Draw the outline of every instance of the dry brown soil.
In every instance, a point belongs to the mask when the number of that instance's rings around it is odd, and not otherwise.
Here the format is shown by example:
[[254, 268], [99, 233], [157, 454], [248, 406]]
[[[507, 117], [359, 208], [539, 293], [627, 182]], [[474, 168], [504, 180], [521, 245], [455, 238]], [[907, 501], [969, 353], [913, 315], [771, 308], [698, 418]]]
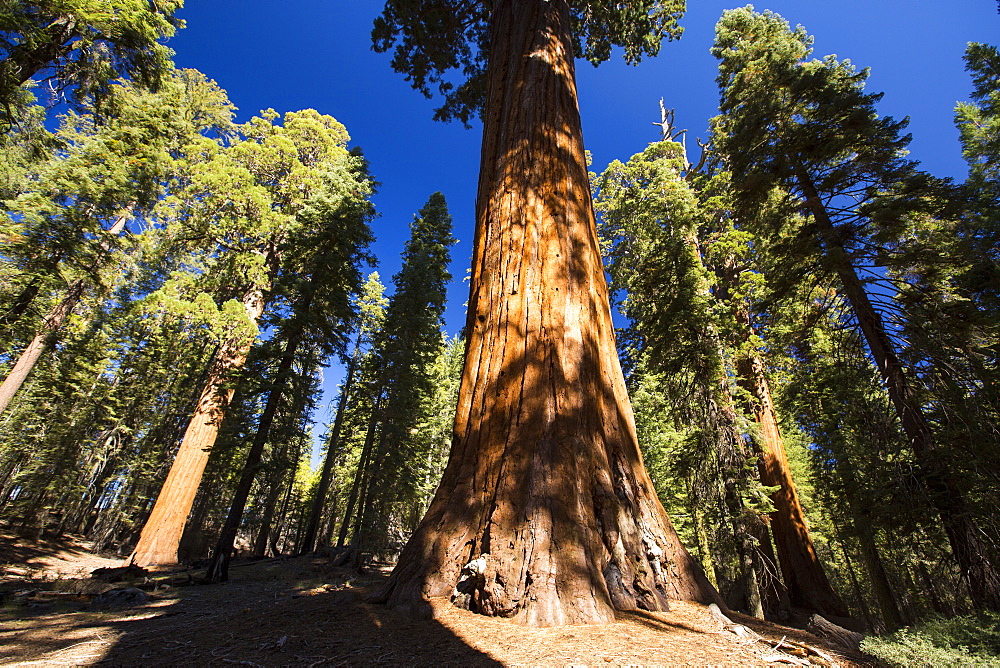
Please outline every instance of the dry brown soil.
[[[446, 601], [432, 601], [434, 618], [424, 619], [365, 602], [366, 595], [385, 579], [385, 572], [360, 573], [330, 566], [327, 558], [305, 557], [234, 563], [228, 584], [197, 585], [198, 571], [166, 573], [135, 583], [148, 590], [148, 602], [128, 609], [94, 610], [89, 603], [102, 590], [127, 585], [102, 583], [88, 578], [94, 568], [119, 565], [120, 561], [92, 555], [82, 540], [34, 541], [0, 533], [0, 591], [4, 596], [0, 616], [0, 665], [30, 666], [109, 665], [215, 665], [278, 666], [365, 665], [572, 666], [597, 665], [732, 666], [795, 665], [774, 660], [774, 647], [782, 638], [814, 647], [830, 657], [837, 649], [802, 631], [739, 617], [739, 622], [753, 628], [764, 640], [742, 639], [721, 627], [701, 604], [675, 603], [668, 613], [621, 613], [616, 624], [532, 629], [455, 608]], [[809, 665], [831, 665], [827, 661], [810, 654]], [[835, 656], [837, 666], [857, 665]]]

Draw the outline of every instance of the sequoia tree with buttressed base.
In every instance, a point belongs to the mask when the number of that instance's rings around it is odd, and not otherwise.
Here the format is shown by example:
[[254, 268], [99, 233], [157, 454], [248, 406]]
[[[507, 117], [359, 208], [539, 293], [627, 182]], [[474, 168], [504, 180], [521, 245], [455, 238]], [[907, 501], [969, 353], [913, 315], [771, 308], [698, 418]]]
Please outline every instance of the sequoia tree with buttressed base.
[[[377, 51], [395, 48], [392, 65], [428, 96], [436, 86], [446, 99], [436, 117], [466, 122], [481, 110], [484, 128], [467, 328], [467, 346], [450, 459], [427, 515], [411, 538], [379, 599], [396, 608], [430, 611], [426, 599], [444, 596], [470, 610], [535, 626], [611, 622], [617, 610], [667, 610], [669, 598], [718, 602], [718, 596], [682, 545], [656, 495], [639, 454], [633, 418], [617, 354], [586, 169], [574, 74], [574, 55], [597, 63], [607, 59], [613, 45], [623, 46], [628, 61], [656, 53], [663, 37], [678, 37], [683, 0], [651, 0], [623, 3], [552, 0], [502, 0], [458, 3], [447, 0], [389, 0], [372, 34]], [[467, 77], [456, 87], [449, 76], [454, 67]]]

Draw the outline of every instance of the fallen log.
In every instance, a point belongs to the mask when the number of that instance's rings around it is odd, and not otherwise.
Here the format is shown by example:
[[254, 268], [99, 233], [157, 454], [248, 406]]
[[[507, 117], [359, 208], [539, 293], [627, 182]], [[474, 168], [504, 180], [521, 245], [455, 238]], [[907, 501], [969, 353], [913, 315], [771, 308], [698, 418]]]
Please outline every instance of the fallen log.
[[810, 617], [806, 630], [813, 634], [830, 640], [847, 651], [856, 654], [861, 653], [860, 644], [864, 635], [841, 627], [827, 620], [818, 614], [814, 614]]

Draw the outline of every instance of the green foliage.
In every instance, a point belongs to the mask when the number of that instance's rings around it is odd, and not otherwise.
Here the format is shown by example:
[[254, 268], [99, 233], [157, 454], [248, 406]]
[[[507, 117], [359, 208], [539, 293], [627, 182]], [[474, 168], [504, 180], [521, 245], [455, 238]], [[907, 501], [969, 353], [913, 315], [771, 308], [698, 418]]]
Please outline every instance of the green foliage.
[[[66, 114], [51, 143], [58, 148], [44, 161], [33, 161], [24, 175], [16, 198], [5, 202], [7, 220], [4, 259], [12, 275], [0, 296], [5, 308], [4, 324], [16, 323], [24, 315], [46, 313], [31, 302], [81, 277], [100, 291], [113, 283], [143, 250], [140, 233], [150, 231], [143, 223], [185, 170], [185, 149], [206, 133], [223, 132], [230, 128], [232, 108], [224, 92], [195, 70], [172, 71], [156, 94], [123, 82], [112, 85], [106, 105], [115, 115], [100, 121], [97, 110]], [[38, 320], [31, 319], [24, 330], [14, 333], [13, 339], [31, 337]]]
[[934, 618], [927, 620], [912, 628], [904, 628], [888, 636], [867, 636], [862, 643], [862, 649], [875, 657], [882, 663], [893, 668], [925, 668], [979, 666], [984, 667], [1000, 667], [1000, 614], [985, 612], [979, 615], [960, 616], [951, 618]]
[[972, 102], [958, 103], [955, 119], [960, 132], [963, 153], [970, 167], [969, 179], [966, 184], [972, 201], [972, 213], [961, 233], [970, 246], [971, 265], [963, 278], [966, 286], [984, 308], [996, 313], [1000, 310], [1000, 255], [997, 251], [1000, 246], [1000, 209], [996, 206], [1000, 198], [1000, 52], [995, 46], [970, 42], [965, 55], [966, 69], [972, 74], [973, 82]]
[[0, 227], [10, 222], [6, 212], [10, 200], [15, 199], [28, 186], [29, 176], [37, 167], [37, 165], [47, 159], [54, 146], [53, 136], [44, 126], [44, 109], [36, 105], [29, 105], [23, 111], [20, 123], [9, 132], [0, 135], [0, 205], [4, 210], [0, 215]]
[[[801, 26], [792, 30], [784, 19], [772, 12], [756, 13], [750, 6], [725, 12], [716, 29], [716, 41], [712, 51], [720, 61], [721, 115], [715, 119], [714, 141], [733, 171], [740, 213], [747, 221], [754, 220], [754, 208], [778, 185], [807, 201], [806, 179], [836, 213], [836, 222], [841, 226], [843, 244], [848, 251], [861, 251], [867, 241], [890, 241], [906, 223], [906, 207], [919, 208], [924, 202], [921, 195], [936, 184], [904, 157], [909, 135], [900, 135], [906, 124], [878, 114], [874, 106], [883, 95], [862, 92], [869, 70], [857, 71], [849, 61], [829, 56], [822, 60], [810, 59], [812, 40]], [[881, 199], [887, 187], [908, 187], [907, 198]], [[801, 233], [814, 233], [806, 225]]]
[[[430, 98], [435, 89], [445, 101], [435, 114], [437, 120], [460, 120], [465, 124], [481, 113], [485, 98], [485, 89], [493, 0], [476, 0], [460, 3], [453, 0], [388, 0], [380, 17], [375, 20], [372, 36], [374, 49], [379, 52], [394, 51], [391, 65], [395, 71], [402, 73], [415, 89]], [[685, 9], [685, 0], [646, 0], [624, 3], [600, 1], [570, 0], [568, 4], [571, 18], [575, 54], [596, 65], [609, 59], [614, 46], [623, 47], [626, 61], [634, 64], [646, 56], [655, 56], [664, 37], [671, 39], [679, 37], [682, 30], [677, 23]]]
[[359, 503], [362, 532], [354, 539], [365, 549], [386, 548], [391, 528], [398, 532], [403, 524], [411, 528], [419, 518], [413, 516], [412, 507], [422, 505], [425, 489], [430, 483], [429, 470], [437, 467], [438, 455], [433, 454], [440, 446], [439, 439], [420, 424], [430, 418], [429, 411], [439, 411], [441, 399], [435, 399], [434, 380], [440, 380], [441, 369], [436, 367], [445, 344], [441, 332], [449, 274], [450, 246], [456, 242], [452, 235], [452, 221], [443, 195], [435, 192], [410, 224], [411, 235], [402, 254], [403, 266], [393, 278], [395, 291], [389, 300], [382, 327], [375, 337], [365, 373], [376, 411], [378, 436], [366, 475], [373, 481]]
[[[199, 557], [207, 547], [206, 532], [219, 524], [262, 402], [278, 383], [274, 360], [292, 336], [303, 339], [283, 390], [254, 502], [268, 508], [269, 515], [253, 506], [253, 529], [297, 511], [303, 500], [292, 494], [277, 513], [278, 491], [311, 441], [307, 431], [317, 395], [319, 367], [330, 355], [340, 352], [356, 317], [352, 299], [361, 289], [360, 265], [370, 260], [373, 182], [361, 153], [347, 151], [348, 133], [338, 121], [310, 110], [279, 115], [270, 111], [242, 126], [231, 125], [232, 108], [223, 91], [195, 71], [171, 71], [155, 93], [128, 80], [111, 84], [99, 104], [66, 115], [53, 143], [38, 145], [38, 155], [11, 154], [5, 164], [10, 196], [4, 194], [7, 238], [0, 290], [11, 342], [30, 336], [40, 317], [60, 298], [65, 282], [86, 278], [89, 286], [80, 305], [4, 419], [13, 429], [0, 437], [0, 514], [23, 524], [87, 533], [98, 546], [126, 547], [151, 507], [204, 384], [204, 376], [220, 345], [237, 348], [258, 338], [263, 324], [265, 341], [250, 358], [251, 372], [225, 380], [237, 393], [232, 416], [208, 465], [205, 484], [197, 497], [184, 550]], [[252, 305], [273, 302], [270, 316], [258, 324]]]
[[[720, 59], [721, 116], [714, 120], [717, 144], [733, 170], [736, 214], [769, 250], [787, 250], [769, 279], [782, 287], [780, 297], [801, 300], [786, 317], [799, 320], [792, 345], [794, 363], [810, 369], [812, 375], [801, 378], [799, 422], [813, 440], [822, 468], [829, 472], [830, 504], [847, 504], [837, 521], [872, 542], [879, 528], [896, 537], [905, 525], [910, 553], [924, 553], [948, 582], [958, 574], [941, 551], [942, 521], [966, 573], [991, 559], [988, 548], [963, 548], [952, 525], [970, 516], [988, 542], [996, 540], [995, 476], [985, 472], [997, 467], [996, 403], [987, 387], [995, 383], [996, 313], [980, 307], [987, 303], [982, 278], [994, 262], [977, 241], [989, 237], [988, 228], [973, 218], [967, 193], [923, 172], [906, 155], [905, 123], [880, 115], [875, 107], [881, 96], [863, 92], [868, 73], [834, 57], [810, 60], [812, 40], [801, 27], [793, 29], [779, 15], [746, 7], [725, 12], [718, 25], [713, 53]], [[762, 218], [759, 210], [778, 188], [785, 192], [785, 220]], [[946, 608], [955, 588], [946, 586], [933, 605]], [[969, 511], [954, 512], [969, 499]], [[823, 333], [807, 331], [818, 323]]]
[[0, 12], [0, 126], [6, 131], [21, 120], [16, 108], [26, 82], [43, 71], [59, 90], [70, 89], [75, 100], [81, 103], [91, 97], [102, 98], [108, 94], [112, 81], [127, 76], [138, 86], [156, 89], [172, 66], [170, 59], [172, 52], [161, 43], [184, 24], [173, 15], [183, 6], [182, 0], [159, 0], [155, 3], [144, 0], [37, 0], [32, 2], [5, 2]]
[[762, 558], [756, 536], [762, 532], [761, 514], [772, 509], [767, 495], [774, 490], [762, 487], [748, 447], [752, 430], [736, 399], [742, 392], [735, 384], [735, 361], [746, 355], [750, 334], [748, 298], [760, 289], [760, 275], [747, 270], [751, 237], [734, 227], [730, 211], [728, 174], [718, 170], [702, 174], [692, 172], [680, 143], [656, 142], [624, 164], [614, 161], [596, 181], [598, 192], [594, 207], [601, 213], [599, 228], [612, 287], [625, 296], [619, 307], [630, 323], [620, 336], [643, 454], [665, 506], [678, 521], [680, 533], [716, 573], [721, 591], [737, 606], [748, 610], [756, 606], [739, 593], [751, 567], [758, 567]]
[[979, 43], [969, 43], [965, 56], [966, 68], [972, 75], [973, 83], [972, 102], [960, 103], [956, 106], [956, 123], [960, 131], [963, 153], [970, 165], [972, 179], [981, 187], [991, 183], [994, 193], [1000, 185], [1000, 52], [995, 46]]

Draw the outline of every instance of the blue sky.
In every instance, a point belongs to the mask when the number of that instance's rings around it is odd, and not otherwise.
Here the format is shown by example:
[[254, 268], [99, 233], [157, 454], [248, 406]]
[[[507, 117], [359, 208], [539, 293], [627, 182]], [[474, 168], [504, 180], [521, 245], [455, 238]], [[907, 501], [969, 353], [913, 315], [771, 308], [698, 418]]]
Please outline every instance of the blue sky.
[[[383, 3], [372, 0], [284, 0], [280, 4], [258, 0], [188, 0], [180, 15], [188, 24], [170, 43], [178, 66], [197, 68], [228, 91], [242, 121], [268, 107], [281, 112], [312, 108], [341, 120], [369, 160], [373, 174], [383, 184], [374, 202], [381, 214], [374, 227], [380, 273], [386, 285], [397, 268], [412, 216], [435, 190], [445, 193], [460, 243], [454, 249], [446, 328], [453, 334], [463, 325], [467, 285], [461, 282], [470, 258], [481, 129], [431, 121], [436, 102], [426, 100], [388, 66], [389, 54], [377, 54], [370, 50], [369, 30]], [[754, 6], [776, 12], [815, 35], [815, 57], [833, 54], [872, 69], [868, 90], [885, 92], [879, 111], [898, 118], [910, 116], [911, 155], [933, 174], [963, 179], [965, 172], [952, 119], [955, 102], [967, 99], [971, 85], [961, 58], [967, 41], [1000, 42], [1000, 21], [995, 0], [954, 0], [944, 5], [928, 0], [774, 0]], [[600, 172], [612, 159], [626, 159], [657, 139], [658, 99], [677, 112], [677, 125], [700, 137], [717, 108], [716, 61], [709, 53], [715, 24], [723, 10], [743, 4], [713, 0], [690, 0], [681, 41], [664, 44], [659, 56], [632, 68], [617, 58], [597, 68], [578, 60], [578, 85], [585, 143], [593, 156], [593, 169]], [[339, 378], [337, 367], [328, 370], [326, 387], [334, 387]], [[318, 419], [330, 420], [325, 407]]]

